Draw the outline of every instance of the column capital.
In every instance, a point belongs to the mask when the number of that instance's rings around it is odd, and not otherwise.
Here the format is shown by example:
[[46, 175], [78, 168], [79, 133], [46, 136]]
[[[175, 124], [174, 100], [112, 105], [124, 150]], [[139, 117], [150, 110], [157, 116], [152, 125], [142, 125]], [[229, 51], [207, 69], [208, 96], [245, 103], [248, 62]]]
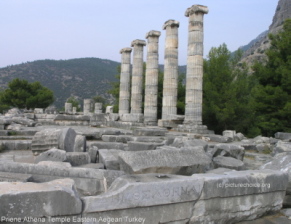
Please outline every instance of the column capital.
[[159, 37], [161, 34], [161, 32], [159, 31], [152, 30], [147, 33], [146, 34], [145, 38], [148, 39], [150, 37]]
[[130, 53], [132, 52], [132, 48], [126, 47], [128, 48], [123, 48], [120, 50], [120, 54], [127, 52]]
[[185, 15], [187, 17], [188, 17], [193, 14], [198, 12], [202, 12], [203, 14], [207, 14], [209, 11], [207, 6], [199, 5], [194, 5], [190, 7], [186, 10]]
[[140, 45], [145, 46], [146, 45], [146, 41], [137, 39], [133, 41], [132, 40], [131, 46], [134, 47], [136, 45]]
[[164, 23], [163, 28], [164, 31], [167, 27], [168, 26], [174, 27], [176, 27], [174, 26], [179, 27], [179, 22], [175, 20], [168, 20]]

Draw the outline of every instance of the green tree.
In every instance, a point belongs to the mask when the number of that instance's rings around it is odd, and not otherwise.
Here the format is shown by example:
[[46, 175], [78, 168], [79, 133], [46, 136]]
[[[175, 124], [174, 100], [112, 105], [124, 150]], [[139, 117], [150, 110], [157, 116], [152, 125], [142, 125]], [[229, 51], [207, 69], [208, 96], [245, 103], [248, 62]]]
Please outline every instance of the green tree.
[[258, 83], [257, 87], [253, 89], [252, 93], [254, 97], [252, 107], [256, 115], [256, 124], [263, 135], [270, 136], [279, 131], [291, 132], [291, 57], [291, 19], [287, 19], [284, 24], [281, 32], [275, 35], [270, 33], [269, 37], [271, 41], [271, 45], [270, 49], [266, 51], [267, 59], [265, 62], [258, 62], [253, 66], [254, 76], [257, 79]]
[[[229, 129], [233, 129], [244, 132], [248, 126], [250, 121], [248, 119], [250, 112], [247, 110], [250, 96], [249, 92], [251, 87], [250, 80], [247, 75], [247, 69], [244, 63], [239, 68], [237, 64], [243, 54], [240, 50], [236, 51], [233, 56], [227, 48], [226, 44], [223, 44], [217, 48], [212, 48], [209, 53], [208, 58], [204, 62], [203, 101], [203, 119], [205, 124], [211, 129], [220, 134], [224, 130]], [[245, 125], [241, 125], [243, 121]]]
[[38, 82], [30, 83], [28, 81], [15, 78], [17, 79], [15, 79], [8, 83], [8, 88], [3, 91], [1, 95], [1, 103], [14, 107], [17, 107], [22, 109], [25, 108], [30, 109], [39, 107], [41, 108], [45, 108], [47, 107], [54, 102], [54, 99], [53, 92], [47, 88], [43, 86]]

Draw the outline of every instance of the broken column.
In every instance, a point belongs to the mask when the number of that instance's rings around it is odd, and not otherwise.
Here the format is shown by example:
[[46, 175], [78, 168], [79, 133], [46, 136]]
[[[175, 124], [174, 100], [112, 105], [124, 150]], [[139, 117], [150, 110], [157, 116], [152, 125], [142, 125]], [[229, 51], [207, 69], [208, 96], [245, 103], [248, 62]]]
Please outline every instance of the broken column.
[[94, 113], [97, 114], [101, 114], [102, 112], [102, 103], [98, 102], [100, 103], [96, 102], [98, 103], [95, 103]]
[[131, 55], [132, 49], [130, 48], [122, 48], [120, 52], [122, 55], [121, 65], [120, 84], [119, 106], [119, 114], [127, 114], [129, 113], [130, 101], [130, 82], [131, 62]]
[[157, 123], [157, 110], [158, 82], [158, 67], [159, 69], [158, 60], [158, 45], [159, 37], [161, 34], [161, 32], [152, 30], [146, 34], [146, 38], [148, 41], [147, 60], [145, 80], [145, 96], [144, 119], [144, 123], [147, 125], [156, 125]]
[[143, 40], [134, 40], [131, 45], [133, 48], [133, 60], [132, 75], [132, 79], [131, 100], [131, 114], [141, 114], [142, 112], [142, 96], [143, 76], [143, 48], [146, 44], [147, 43]]
[[162, 118], [162, 120], [167, 120], [171, 119], [171, 115], [177, 115], [177, 109], [176, 105], [177, 103], [178, 69], [178, 34], [179, 22], [174, 20], [169, 20], [164, 23], [163, 29], [166, 30], [165, 50], [164, 69], [163, 95]]
[[208, 9], [206, 6], [198, 5], [194, 5], [187, 9], [185, 13], [185, 17], [189, 17], [188, 38], [188, 55], [187, 62], [186, 85], [186, 94], [185, 117], [184, 124], [202, 125], [202, 94], [203, 72], [203, 35], [204, 37], [203, 28], [203, 20], [204, 14], [208, 14]]
[[72, 113], [72, 103], [67, 103], [66, 101], [65, 106], [65, 113], [69, 114]]
[[92, 99], [84, 99], [83, 112], [84, 115], [89, 115], [90, 113], [91, 111], [92, 113]]

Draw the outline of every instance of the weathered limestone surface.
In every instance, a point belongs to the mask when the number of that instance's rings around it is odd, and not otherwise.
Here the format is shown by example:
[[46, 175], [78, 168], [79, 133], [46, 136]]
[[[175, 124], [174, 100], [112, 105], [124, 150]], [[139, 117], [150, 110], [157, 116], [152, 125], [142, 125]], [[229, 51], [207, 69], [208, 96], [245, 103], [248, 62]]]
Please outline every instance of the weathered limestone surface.
[[213, 163], [215, 168], [225, 168], [237, 170], [241, 170], [245, 169], [244, 164], [242, 161], [231, 157], [218, 156], [214, 158], [213, 159]]
[[144, 122], [144, 118], [143, 114], [121, 114], [120, 117], [120, 121], [125, 122], [135, 122], [142, 123]]
[[133, 48], [133, 62], [132, 73], [131, 102], [131, 113], [134, 114], [138, 114], [142, 113], [142, 91], [143, 75], [142, 77], [143, 71], [143, 48], [146, 44], [147, 43], [143, 40], [136, 40], [132, 41], [131, 45]]
[[260, 169], [265, 170], [263, 169], [279, 170], [288, 174], [289, 178], [287, 192], [288, 195], [291, 195], [291, 154], [283, 153], [279, 153], [269, 162], [261, 166]]
[[[276, 171], [266, 170], [264, 171], [237, 171], [225, 172], [222, 174], [196, 174], [188, 177], [160, 174], [153, 174], [131, 175], [120, 177], [114, 182], [108, 191], [102, 195], [90, 197], [83, 197], [84, 209], [82, 217], [91, 218], [87, 223], [94, 223], [93, 219], [97, 220], [103, 217], [113, 218], [126, 217], [141, 217], [144, 221], [138, 222], [147, 224], [160, 223], [184, 223], [207, 224], [211, 223], [220, 224], [230, 224], [237, 223], [244, 220], [251, 220], [261, 216], [268, 212], [277, 211], [281, 208], [283, 199], [287, 184], [286, 178], [286, 174]], [[121, 220], [120, 223], [129, 223], [129, 221]]]
[[15, 218], [36, 217], [61, 216], [79, 214], [82, 212], [82, 203], [75, 189], [74, 181], [70, 179], [62, 179], [40, 184], [34, 183], [10, 183], [4, 182], [0, 183], [0, 198], [1, 204], [0, 213], [0, 217]]
[[215, 174], [195, 174], [191, 176], [194, 178], [204, 178], [204, 184], [202, 193], [199, 199], [195, 204], [193, 210], [193, 214], [189, 223], [198, 224], [207, 224], [211, 223], [220, 224], [230, 224], [237, 223], [244, 220], [252, 220], [272, 211], [277, 211], [281, 208], [287, 185], [287, 175], [279, 171], [265, 170], [252, 170], [250, 171], [232, 171], [217, 175]]
[[71, 178], [75, 181], [78, 192], [83, 195], [94, 195], [102, 193], [106, 191], [113, 181], [115, 179], [125, 173], [119, 171], [101, 170], [80, 168], [76, 168], [56, 167], [57, 166], [51, 167], [44, 165], [23, 163], [5, 162], [0, 162], [0, 172], [20, 173], [32, 175], [32, 180], [35, 182], [45, 182], [57, 179], [67, 178]]
[[73, 152], [85, 152], [86, 150], [86, 137], [82, 135], [76, 135], [74, 146]]
[[187, 9], [184, 16], [189, 17], [189, 25], [188, 29], [189, 33], [188, 38], [188, 56], [187, 61], [186, 84], [185, 117], [184, 124], [191, 124], [202, 125], [202, 99], [203, 65], [203, 42], [204, 34], [203, 27], [204, 29], [203, 20], [204, 14], [208, 14], [208, 8], [205, 6], [198, 5], [194, 5]]
[[147, 47], [147, 62], [145, 78], [145, 95], [144, 118], [144, 123], [147, 125], [157, 125], [157, 116], [158, 84], [158, 76], [159, 68], [158, 61], [159, 57], [158, 52], [159, 45], [158, 47], [159, 37], [161, 34], [161, 32], [152, 30], [146, 34], [146, 39], [148, 40]]
[[139, 128], [135, 128], [133, 131], [133, 135], [136, 136], [165, 136], [165, 135], [167, 131], [167, 129], [163, 128], [154, 127], [150, 127], [144, 128], [146, 127], [143, 127]]
[[100, 149], [99, 151], [98, 149], [99, 158], [99, 162], [104, 164], [105, 168], [109, 170], [120, 170], [120, 166], [119, 164], [118, 157], [121, 152], [123, 152], [122, 150], [110, 149], [111, 150], [105, 149]]
[[0, 142], [0, 146], [2, 150], [30, 150], [31, 148], [32, 140], [12, 140], [14, 141], [8, 140], [1, 140]]
[[88, 164], [92, 161], [91, 160], [90, 156], [88, 152], [67, 152], [66, 155], [66, 162], [68, 162], [73, 166], [78, 166], [86, 164]]
[[43, 152], [36, 157], [35, 159], [35, 163], [38, 163], [42, 161], [49, 161], [64, 162], [66, 159], [67, 158], [66, 153], [64, 150], [56, 149], [57, 148], [53, 148], [47, 151]]
[[133, 139], [133, 137], [132, 136], [124, 135], [102, 135], [102, 140], [105, 142], [116, 142], [127, 143], [128, 141], [132, 141]]
[[275, 154], [279, 153], [286, 152], [291, 154], [291, 142], [288, 142], [281, 141], [277, 142], [275, 146], [274, 151]]
[[218, 156], [218, 155], [226, 157], [231, 157], [242, 161], [244, 157], [245, 151], [245, 150], [242, 146], [231, 144], [216, 144], [214, 147], [214, 157]]
[[174, 20], [167, 20], [163, 26], [163, 29], [166, 30], [165, 49], [164, 70], [163, 93], [162, 117], [162, 120], [170, 120], [173, 116], [177, 114], [177, 110], [176, 106], [177, 102], [178, 77], [178, 34], [179, 22]]
[[131, 111], [129, 111], [130, 107], [130, 83], [131, 63], [131, 55], [132, 49], [130, 48], [122, 48], [120, 52], [122, 56], [121, 63], [120, 85], [119, 105], [119, 114], [127, 114]]
[[84, 203], [84, 213], [89, 213], [110, 210], [131, 208], [177, 203], [192, 201], [196, 201], [200, 196], [203, 186], [203, 178], [194, 181], [194, 179], [187, 177], [171, 175], [144, 174], [142, 175], [138, 175], [124, 176], [119, 178], [113, 183], [108, 192], [100, 196], [88, 197], [83, 197], [82, 199]]
[[179, 149], [171, 147], [164, 147], [160, 149], [144, 151], [126, 151], [119, 154], [120, 169], [128, 173], [132, 174], [151, 173], [166, 173], [173, 174], [190, 175], [194, 173], [202, 173], [208, 170], [212, 167], [212, 163], [211, 158], [207, 155], [202, 147], [198, 146], [199, 147], [185, 148], [181, 148]]
[[146, 142], [137, 142], [131, 141], [129, 142], [128, 143], [128, 151], [139, 151], [150, 150], [154, 150], [158, 147], [164, 145], [163, 143]]
[[90, 122], [90, 116], [88, 115], [69, 115], [60, 114], [56, 115], [53, 121], [55, 122], [53, 123], [57, 125], [68, 126], [74, 126], [72, 125], [88, 126]]
[[9, 173], [5, 172], [0, 172], [0, 182], [27, 182], [31, 180], [33, 176], [25, 174]]
[[32, 144], [31, 148], [33, 152], [41, 152], [46, 151], [52, 148], [56, 148], [64, 150], [68, 152], [73, 152], [75, 143], [76, 133], [73, 129], [69, 128], [57, 129], [58, 128], [53, 128], [51, 129], [45, 129], [36, 133], [33, 138], [32, 140]]
[[90, 148], [94, 146], [95, 146], [99, 149], [117, 149], [124, 150], [124, 145], [123, 143], [115, 142], [107, 142], [91, 141], [93, 142], [88, 142], [88, 147]]
[[276, 133], [275, 134], [275, 138], [282, 140], [290, 140], [291, 138], [291, 133], [278, 132]]

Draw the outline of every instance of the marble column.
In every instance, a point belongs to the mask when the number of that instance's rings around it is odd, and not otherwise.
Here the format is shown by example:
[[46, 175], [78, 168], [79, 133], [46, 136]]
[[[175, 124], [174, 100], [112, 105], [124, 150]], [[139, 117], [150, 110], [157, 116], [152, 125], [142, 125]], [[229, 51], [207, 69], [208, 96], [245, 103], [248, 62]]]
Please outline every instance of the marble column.
[[65, 113], [70, 114], [72, 113], [72, 103], [65, 103]]
[[158, 74], [159, 70], [158, 59], [159, 59], [158, 50], [159, 44], [158, 46], [159, 38], [160, 34], [161, 36], [161, 32], [152, 30], [146, 34], [146, 39], [148, 40], [147, 47], [147, 59], [146, 63], [145, 86], [145, 94], [144, 117], [144, 123], [147, 125], [157, 125], [157, 109], [158, 97], [157, 99], [158, 93]]
[[83, 112], [84, 115], [89, 115], [92, 111], [92, 99], [84, 99]]
[[121, 67], [120, 82], [120, 86], [119, 105], [119, 114], [127, 114], [129, 113], [130, 105], [130, 82], [131, 62], [131, 56], [132, 48], [122, 48], [120, 52], [122, 56], [121, 57]]
[[204, 14], [208, 14], [208, 9], [206, 6], [198, 5], [194, 5], [187, 9], [185, 13], [185, 17], [189, 17], [188, 36], [188, 54], [187, 61], [186, 84], [185, 117], [184, 124], [202, 125], [202, 95], [203, 73], [203, 37], [204, 39], [203, 22]]
[[178, 34], [179, 22], [174, 20], [169, 20], [164, 23], [163, 29], [166, 30], [165, 49], [164, 70], [163, 93], [162, 116], [162, 120], [170, 120], [173, 116], [177, 115], [177, 99], [178, 77]]
[[136, 40], [132, 41], [131, 45], [133, 48], [133, 62], [132, 71], [131, 102], [131, 114], [141, 114], [142, 112], [142, 99], [143, 79], [143, 49], [146, 44], [147, 43], [143, 40]]

